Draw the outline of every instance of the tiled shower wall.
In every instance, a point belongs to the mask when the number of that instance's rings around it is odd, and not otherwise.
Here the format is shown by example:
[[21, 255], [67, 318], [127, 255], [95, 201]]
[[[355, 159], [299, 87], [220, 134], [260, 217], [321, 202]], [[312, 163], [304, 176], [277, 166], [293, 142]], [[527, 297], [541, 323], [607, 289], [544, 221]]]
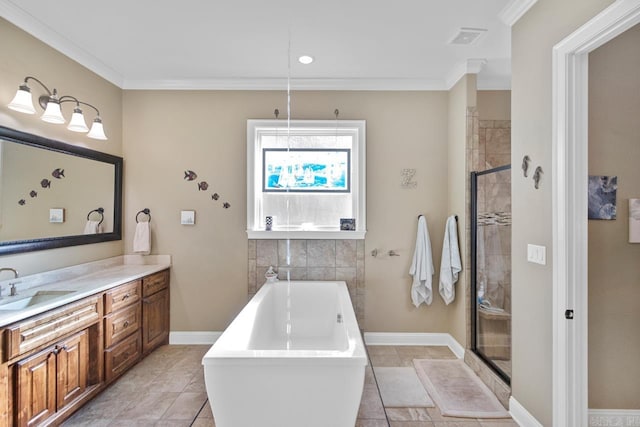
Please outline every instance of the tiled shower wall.
[[475, 119], [478, 123], [476, 125], [477, 136], [472, 143], [472, 171], [481, 171], [501, 166], [510, 164], [511, 160], [511, 120], [479, 120], [476, 115]]
[[[466, 190], [467, 212], [470, 212], [471, 195], [470, 190], [470, 171], [482, 171], [511, 163], [511, 122], [502, 120], [480, 120], [476, 107], [470, 107], [467, 112], [467, 136], [466, 155], [467, 185]], [[470, 351], [465, 351], [465, 363], [477, 373], [483, 381], [496, 395], [504, 406], [508, 408], [508, 400], [512, 389], [503, 381], [476, 355]], [[467, 338], [466, 349], [471, 347], [471, 312], [470, 297], [465, 302], [467, 314]], [[470, 248], [471, 221], [467, 220], [466, 237], [467, 248]], [[466, 275], [465, 289], [467, 295], [470, 295], [470, 275]], [[470, 249], [465, 255], [466, 265], [470, 265]], [[504, 297], [510, 302], [511, 297], [509, 285], [509, 295]]]
[[248, 295], [250, 299], [257, 292], [265, 281], [265, 274], [270, 266], [274, 267], [280, 280], [286, 280], [288, 276], [293, 280], [337, 280], [346, 282], [357, 319], [360, 325], [364, 325], [365, 270], [364, 259], [364, 240], [259, 240], [248, 240]]

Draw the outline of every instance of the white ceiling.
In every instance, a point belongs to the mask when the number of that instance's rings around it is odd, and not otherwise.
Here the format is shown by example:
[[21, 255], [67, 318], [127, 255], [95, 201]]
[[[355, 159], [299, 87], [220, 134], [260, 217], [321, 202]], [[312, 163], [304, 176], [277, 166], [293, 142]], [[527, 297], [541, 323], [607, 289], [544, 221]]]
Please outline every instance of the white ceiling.
[[[498, 18], [509, 0], [227, 0], [183, 0], [179, 2], [163, 0], [121, 0], [99, 1], [75, 0], [0, 0], [1, 16], [122, 88], [131, 89], [161, 88], [174, 89], [283, 89], [290, 72], [292, 89], [449, 89], [465, 72], [478, 72], [479, 89], [505, 89], [510, 87], [510, 27]], [[475, 43], [466, 47], [448, 44], [461, 27], [483, 28], [489, 30]], [[308, 66], [297, 63], [297, 57], [303, 54], [312, 55], [316, 60]], [[288, 67], [288, 55], [291, 59], [290, 71]]]

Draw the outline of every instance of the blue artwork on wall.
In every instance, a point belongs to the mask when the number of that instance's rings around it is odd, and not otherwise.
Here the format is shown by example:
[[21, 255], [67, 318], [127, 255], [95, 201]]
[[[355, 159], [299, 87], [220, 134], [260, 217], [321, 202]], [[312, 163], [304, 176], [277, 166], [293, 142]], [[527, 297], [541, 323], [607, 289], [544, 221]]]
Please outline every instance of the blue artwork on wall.
[[589, 176], [588, 187], [588, 219], [605, 220], [616, 220], [616, 204], [617, 182], [617, 176]]

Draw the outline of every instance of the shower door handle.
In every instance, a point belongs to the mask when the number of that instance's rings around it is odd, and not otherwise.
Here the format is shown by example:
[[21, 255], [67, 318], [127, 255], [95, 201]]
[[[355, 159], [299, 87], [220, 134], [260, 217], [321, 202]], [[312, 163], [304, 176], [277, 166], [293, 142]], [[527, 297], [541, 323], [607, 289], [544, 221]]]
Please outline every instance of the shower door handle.
[[565, 318], [569, 320], [573, 320], [574, 318], [574, 311], [569, 309], [568, 308], [565, 312]]

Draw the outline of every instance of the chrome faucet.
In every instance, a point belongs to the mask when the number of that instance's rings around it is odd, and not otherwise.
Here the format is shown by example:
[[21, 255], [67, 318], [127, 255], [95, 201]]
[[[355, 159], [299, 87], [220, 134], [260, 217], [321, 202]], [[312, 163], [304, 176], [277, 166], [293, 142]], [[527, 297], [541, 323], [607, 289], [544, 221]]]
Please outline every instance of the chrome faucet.
[[[19, 275], [18, 271], [13, 268], [0, 268], [0, 273], [4, 271], [9, 271], [13, 272], [14, 276], [14, 279], [17, 279]], [[16, 283], [14, 282], [15, 283], [10, 283], [10, 296], [14, 296], [17, 295]], [[0, 295], [1, 293], [1, 288], [0, 290]]]

